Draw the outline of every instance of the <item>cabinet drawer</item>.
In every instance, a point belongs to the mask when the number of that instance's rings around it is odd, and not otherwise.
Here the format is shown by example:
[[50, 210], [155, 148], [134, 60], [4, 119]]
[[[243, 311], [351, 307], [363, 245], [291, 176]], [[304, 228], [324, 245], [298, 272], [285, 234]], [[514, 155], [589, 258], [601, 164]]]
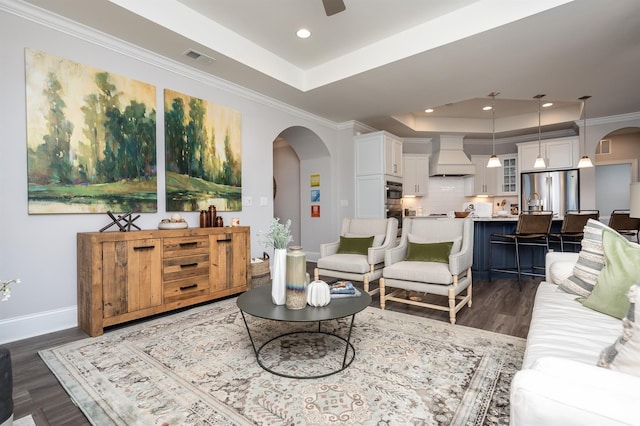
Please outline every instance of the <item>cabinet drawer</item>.
[[165, 259], [163, 262], [163, 280], [168, 281], [201, 275], [209, 273], [209, 254], [198, 254], [200, 255], [187, 256]]
[[208, 253], [209, 241], [208, 237], [204, 236], [205, 237], [188, 237], [166, 238], [163, 239], [164, 254], [164, 259], [169, 258], [183, 256], [187, 255], [204, 254]]
[[209, 279], [208, 275], [202, 275], [200, 276], [192, 277], [169, 282], [164, 282], [163, 287], [163, 303], [168, 303], [208, 294], [209, 292]]

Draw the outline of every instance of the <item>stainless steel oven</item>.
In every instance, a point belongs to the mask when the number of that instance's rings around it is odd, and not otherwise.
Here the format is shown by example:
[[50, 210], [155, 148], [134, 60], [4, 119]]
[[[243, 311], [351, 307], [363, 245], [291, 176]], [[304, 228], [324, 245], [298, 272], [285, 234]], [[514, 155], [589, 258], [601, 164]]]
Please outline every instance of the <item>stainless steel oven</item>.
[[386, 184], [386, 196], [387, 200], [401, 200], [403, 195], [403, 190], [402, 183], [397, 182], [387, 181]]
[[402, 207], [402, 183], [387, 181], [386, 184], [386, 214], [387, 218], [393, 217], [397, 219], [398, 223], [398, 236], [401, 236], [403, 214]]

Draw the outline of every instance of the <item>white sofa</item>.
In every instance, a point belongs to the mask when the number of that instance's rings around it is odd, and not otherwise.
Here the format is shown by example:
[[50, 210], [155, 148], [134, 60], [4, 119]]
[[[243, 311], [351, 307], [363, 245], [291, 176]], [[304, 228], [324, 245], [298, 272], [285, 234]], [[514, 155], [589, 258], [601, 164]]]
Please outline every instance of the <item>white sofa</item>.
[[625, 425], [640, 425], [640, 377], [596, 366], [601, 351], [616, 341], [622, 333], [622, 320], [591, 310], [575, 300], [577, 296], [558, 289], [557, 284], [571, 274], [579, 254], [551, 252], [546, 256], [546, 277], [537, 290], [522, 368], [514, 377], [511, 387], [511, 425], [578, 425], [582, 426]]

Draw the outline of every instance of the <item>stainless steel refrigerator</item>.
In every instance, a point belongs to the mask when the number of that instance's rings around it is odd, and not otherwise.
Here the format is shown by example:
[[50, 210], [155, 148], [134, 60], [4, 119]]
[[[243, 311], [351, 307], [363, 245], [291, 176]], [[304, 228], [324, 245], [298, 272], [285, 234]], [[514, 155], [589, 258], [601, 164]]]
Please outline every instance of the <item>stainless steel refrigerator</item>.
[[564, 216], [567, 210], [577, 210], [580, 208], [579, 191], [579, 169], [571, 169], [573, 170], [530, 172], [521, 174], [521, 207], [522, 211], [534, 211], [538, 210], [551, 211], [560, 216]]

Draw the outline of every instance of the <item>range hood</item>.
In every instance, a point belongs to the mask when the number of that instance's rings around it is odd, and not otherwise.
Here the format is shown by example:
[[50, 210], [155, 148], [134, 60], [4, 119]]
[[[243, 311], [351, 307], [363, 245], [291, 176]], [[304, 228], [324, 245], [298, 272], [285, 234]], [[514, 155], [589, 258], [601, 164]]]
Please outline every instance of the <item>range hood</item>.
[[441, 135], [438, 141], [435, 137], [432, 142], [433, 146], [433, 153], [430, 160], [429, 176], [459, 176], [474, 175], [476, 167], [463, 151], [463, 140], [462, 136], [457, 136]]

